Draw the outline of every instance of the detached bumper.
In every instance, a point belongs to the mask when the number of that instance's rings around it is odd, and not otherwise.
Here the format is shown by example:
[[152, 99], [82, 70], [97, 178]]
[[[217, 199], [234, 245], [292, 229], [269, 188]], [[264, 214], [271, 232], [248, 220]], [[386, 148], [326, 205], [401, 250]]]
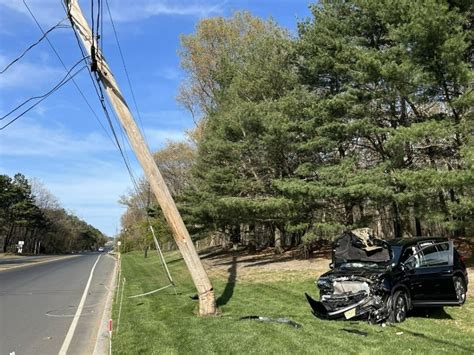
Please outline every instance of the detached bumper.
[[312, 297], [305, 293], [307, 300], [310, 305], [312, 309], [312, 313], [317, 317], [321, 319], [339, 319], [343, 318], [348, 319], [360, 316], [367, 313], [368, 309], [363, 308], [367, 303], [371, 303], [368, 297], [361, 300], [357, 302], [341, 308], [334, 310], [330, 311], [326, 308], [322, 302], [314, 300]]

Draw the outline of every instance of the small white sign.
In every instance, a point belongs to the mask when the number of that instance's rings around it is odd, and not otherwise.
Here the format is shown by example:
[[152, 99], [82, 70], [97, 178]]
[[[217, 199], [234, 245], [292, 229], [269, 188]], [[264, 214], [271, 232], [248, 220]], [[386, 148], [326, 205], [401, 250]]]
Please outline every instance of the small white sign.
[[24, 245], [24, 241], [18, 241], [18, 245], [23, 246]]
[[119, 246], [121, 246], [121, 241], [118, 241], [117, 244]]

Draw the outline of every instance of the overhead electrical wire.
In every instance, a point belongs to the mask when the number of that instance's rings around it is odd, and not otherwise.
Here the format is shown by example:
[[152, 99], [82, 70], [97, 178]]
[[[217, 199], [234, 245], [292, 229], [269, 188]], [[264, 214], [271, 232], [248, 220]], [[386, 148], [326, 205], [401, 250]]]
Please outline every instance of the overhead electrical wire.
[[[85, 52], [75, 30], [74, 33], [83, 57], [68, 70], [64, 62], [56, 49], [47, 36], [56, 28], [67, 28], [71, 26], [62, 25], [64, 19], [54, 26], [45, 32], [31, 9], [25, 0], [22, 1], [24, 5], [43, 35], [37, 42], [29, 46], [23, 53], [4, 68], [1, 73], [5, 72], [15, 63], [25, 56], [28, 52], [43, 40], [46, 39], [51, 48], [66, 71], [66, 75], [51, 89], [44, 94], [31, 97], [24, 101], [6, 114], [0, 117], [0, 121], [5, 119], [33, 100], [39, 100], [32, 105], [13, 118], [7, 123], [0, 127], [1, 131], [16, 121], [62, 87], [71, 80], [102, 128], [115, 145], [119, 150], [128, 172], [130, 176], [135, 190], [140, 199], [138, 183], [133, 171], [129, 160], [121, 145], [115, 129], [110, 115], [108, 111], [99, 78], [96, 72], [92, 73], [87, 60], [91, 58]], [[114, 138], [111, 137], [74, 79], [83, 69], [87, 68], [96, 92]], [[98, 35], [99, 31], [103, 32], [103, 7], [100, 0], [98, 2], [97, 16], [94, 19], [94, 5], [92, 0], [91, 5], [92, 25], [96, 20], [96, 26], [92, 26], [98, 44], [99, 39], [103, 41], [102, 35]], [[116, 116], [114, 118], [120, 129], [122, 134], [122, 140], [124, 139], [123, 130]], [[81, 62], [85, 62], [84, 66], [73, 72]], [[127, 78], [130, 85], [130, 80], [127, 71]], [[121, 57], [123, 61], [123, 54], [120, 48]], [[137, 109], [136, 101], [134, 96], [135, 105]], [[123, 62], [124, 68], [126, 69], [124, 60]], [[143, 206], [144, 202], [140, 201]], [[118, 41], [117, 35], [116, 40]]]
[[0, 75], [6, 72], [11, 66], [21, 59], [32, 49], [43, 41], [49, 34], [49, 33], [58, 28], [67, 28], [71, 27], [67, 25], [62, 25], [62, 23], [66, 20], [64, 19], [63, 19], [54, 26], [49, 29], [45, 32], [43, 32], [43, 36], [39, 38], [36, 42], [32, 44], [28, 47], [16, 58], [8, 64], [5, 68], [0, 71]]
[[[150, 219], [147, 212], [144, 199], [140, 192], [139, 185], [136, 178], [127, 155], [120, 143], [111, 118], [107, 108], [107, 103], [111, 106], [111, 102], [105, 99], [103, 92], [100, 77], [100, 71], [96, 70], [92, 71], [88, 65], [87, 68], [103, 111], [113, 135], [116, 144], [129, 175], [137, 197], [138, 207], [144, 210], [146, 214], [146, 218], [151, 229], [152, 228]], [[96, 23], [96, 33], [94, 33], [94, 0], [91, 1], [92, 42], [96, 38], [95, 42], [98, 46], [99, 40], [103, 43], [103, 6], [101, 0], [98, 0], [98, 5]], [[121, 48], [107, 1], [106, 5], [113, 28], [122, 61], [136, 110], [140, 121], [142, 132], [146, 141], [140, 114], [124, 59], [123, 53]], [[115, 110], [111, 110], [114, 114], [114, 118], [121, 132], [123, 144], [125, 147], [123, 127], [117, 117]], [[83, 55], [85, 49], [76, 32], [73, 27], [76, 40]], [[162, 259], [162, 264], [167, 274], [171, 284], [167, 287], [171, 286], [176, 287]], [[99, 49], [95, 50], [91, 48], [92, 55], [98, 56]], [[69, 10], [63, 5], [66, 12], [70, 18]], [[92, 58], [92, 64], [97, 59]], [[99, 30], [102, 33], [99, 35]], [[157, 292], [156, 290], [151, 292]]]
[[61, 79], [61, 81], [50, 90], [44, 94], [36, 96], [31, 97], [21, 103], [4, 115], [0, 117], [0, 121], [6, 118], [29, 102], [35, 100], [40, 99], [50, 94], [56, 87], [57, 86], [61, 84], [70, 74], [83, 60], [82, 58], [77, 62], [75, 63], [71, 69], [67, 72], [66, 76]]
[[[107, 103], [110, 104], [106, 99], [103, 92], [98, 72], [92, 72], [90, 67], [88, 65], [87, 69], [102, 109], [108, 123], [116, 148], [118, 149], [131, 180], [133, 186], [138, 196], [140, 196], [138, 183], [125, 150], [124, 151], [125, 140], [122, 126], [117, 118], [114, 110], [112, 110], [114, 119], [120, 130], [122, 137], [122, 142], [121, 144], [111, 116], [107, 107]], [[81, 53], [85, 56], [86, 50], [77, 33], [73, 27], [73, 31]], [[91, 3], [91, 22], [102, 23], [101, 19], [94, 16], [96, 11], [92, 11], [93, 5]], [[97, 11], [97, 16], [100, 17], [103, 12], [102, 8], [103, 8], [102, 2], [99, 2], [100, 4]], [[97, 33], [96, 33], [94, 25], [94, 31], [91, 36], [96, 39], [96, 43], [98, 43]], [[69, 9], [62, 5], [67, 14], [70, 16]], [[144, 201], [140, 201], [142, 205], [144, 205]], [[103, 30], [103, 26], [101, 26], [101, 30]], [[99, 37], [103, 40], [102, 36]]]
[[[146, 135], [144, 130], [140, 111], [137, 102], [134, 91], [126, 64], [122, 49], [113, 19], [108, 2], [108, 0], [105, 0], [105, 3], [114, 34], [114, 35], [119, 52], [124, 71], [127, 79], [128, 84], [134, 104], [135, 110], [136, 111], [142, 133], [144, 137], [145, 141], [147, 141]], [[99, 0], [99, 5], [101, 1]]]
[[30, 98], [19, 105], [1, 118], [2, 120], [25, 105], [28, 102], [36, 99], [40, 100], [32, 105], [12, 119], [6, 124], [0, 127], [0, 131], [4, 129], [20, 118], [25, 114], [31, 110], [67, 83], [84, 69], [87, 67], [85, 65], [72, 74], [70, 73], [84, 60], [82, 59], [76, 63], [67, 73], [65, 77], [60, 80], [54, 87], [44, 94]]
[[[27, 4], [26, 0], [22, 0], [29, 13], [33, 19], [39, 29], [43, 34], [47, 41], [50, 47], [62, 65], [65, 71], [68, 70], [66, 65], [56, 49], [52, 43], [47, 36], [45, 32], [37, 19], [32, 11]], [[97, 114], [87, 99], [85, 95], [77, 83], [73, 78], [72, 80], [74, 85], [78, 91], [83, 100], [86, 104], [96, 120], [110, 140], [113, 141], [105, 127], [103, 125]], [[85, 59], [84, 59], [86, 66], [87, 64], [86, 58], [88, 56], [83, 52], [82, 55]], [[66, 27], [71, 28], [71, 25]], [[63, 2], [60, 3], [64, 6]]]

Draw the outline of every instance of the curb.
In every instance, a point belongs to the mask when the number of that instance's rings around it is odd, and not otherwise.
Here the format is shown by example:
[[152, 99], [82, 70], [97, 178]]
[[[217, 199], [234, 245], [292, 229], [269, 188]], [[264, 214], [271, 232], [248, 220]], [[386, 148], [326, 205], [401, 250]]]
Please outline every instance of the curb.
[[109, 331], [108, 333], [109, 319], [111, 318], [115, 287], [115, 284], [117, 276], [118, 259], [114, 256], [108, 255], [116, 259], [112, 277], [108, 285], [109, 291], [100, 323], [98, 332], [96, 336], [96, 341], [93, 353], [93, 355], [103, 355], [109, 353]]

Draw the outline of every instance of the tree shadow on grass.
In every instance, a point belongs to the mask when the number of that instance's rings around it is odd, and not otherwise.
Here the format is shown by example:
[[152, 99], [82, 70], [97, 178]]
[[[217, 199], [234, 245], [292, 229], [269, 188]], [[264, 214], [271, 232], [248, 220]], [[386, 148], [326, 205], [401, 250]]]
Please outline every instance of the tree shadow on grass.
[[235, 286], [237, 274], [237, 257], [233, 256], [231, 265], [228, 269], [228, 274], [229, 272], [227, 283], [223, 292], [221, 296], [216, 300], [217, 306], [222, 306], [228, 303], [228, 301], [232, 298]]
[[457, 343], [445, 340], [441, 340], [441, 339], [425, 335], [426, 334], [411, 331], [411, 330], [406, 329], [399, 326], [395, 326], [393, 327], [397, 329], [418, 338], [423, 338], [431, 342], [445, 345], [450, 346], [453, 350], [457, 348], [466, 351], [472, 351], [472, 348], [468, 348], [468, 347], [457, 344]]

